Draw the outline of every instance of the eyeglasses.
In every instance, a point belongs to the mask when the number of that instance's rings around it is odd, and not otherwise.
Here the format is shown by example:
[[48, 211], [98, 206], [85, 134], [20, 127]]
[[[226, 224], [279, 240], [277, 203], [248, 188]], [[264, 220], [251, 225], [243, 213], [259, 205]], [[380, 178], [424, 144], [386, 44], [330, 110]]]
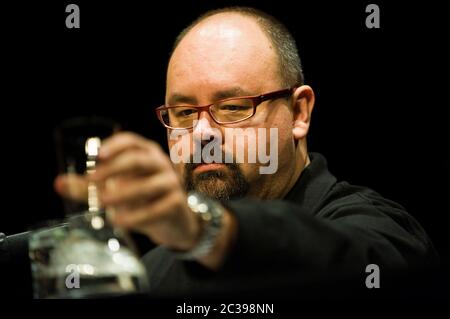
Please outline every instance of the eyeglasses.
[[250, 118], [256, 113], [256, 109], [263, 101], [272, 100], [288, 96], [294, 93], [296, 87], [275, 91], [255, 96], [248, 96], [224, 99], [208, 105], [202, 106], [185, 106], [181, 105], [177, 106], [160, 106], [155, 110], [160, 121], [166, 128], [175, 129], [189, 129], [193, 127], [195, 122], [199, 120], [200, 112], [207, 111], [215, 122], [219, 124], [228, 124], [240, 122]]

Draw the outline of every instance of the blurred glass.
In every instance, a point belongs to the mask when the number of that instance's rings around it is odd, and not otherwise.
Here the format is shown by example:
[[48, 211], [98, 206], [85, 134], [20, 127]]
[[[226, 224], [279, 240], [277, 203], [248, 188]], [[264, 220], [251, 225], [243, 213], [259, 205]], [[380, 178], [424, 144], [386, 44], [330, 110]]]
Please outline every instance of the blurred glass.
[[[108, 213], [99, 204], [97, 196], [97, 185], [86, 183], [84, 192], [88, 195], [84, 202], [64, 199], [66, 218], [61, 221], [52, 221], [32, 231], [29, 240], [29, 253], [32, 271], [34, 298], [91, 298], [121, 295], [146, 291], [148, 281], [145, 268], [137, 254], [133, 243], [125, 231], [111, 226], [106, 217]], [[98, 148], [102, 140], [120, 129], [118, 124], [110, 120], [98, 118], [78, 118], [64, 122], [55, 133], [60, 173], [81, 177], [86, 174], [95, 171]]]
[[[93, 117], [81, 117], [71, 118], [62, 122], [61, 124], [57, 126], [54, 132], [55, 144], [58, 167], [58, 174], [65, 174], [68, 178], [85, 175], [86, 171], [86, 167], [87, 157], [85, 148], [88, 138], [97, 137], [103, 140], [121, 130], [120, 124], [112, 119], [101, 117], [91, 116]], [[66, 216], [79, 213], [88, 209], [87, 201], [78, 201], [66, 198], [63, 198], [64, 212]]]
[[119, 230], [102, 225], [104, 218], [97, 214], [86, 213], [68, 218], [61, 222], [54, 222], [44, 227], [32, 231], [29, 240], [29, 255], [31, 260], [33, 281], [33, 298], [98, 298], [143, 292], [147, 290], [147, 278], [145, 268], [137, 256], [129, 247]]

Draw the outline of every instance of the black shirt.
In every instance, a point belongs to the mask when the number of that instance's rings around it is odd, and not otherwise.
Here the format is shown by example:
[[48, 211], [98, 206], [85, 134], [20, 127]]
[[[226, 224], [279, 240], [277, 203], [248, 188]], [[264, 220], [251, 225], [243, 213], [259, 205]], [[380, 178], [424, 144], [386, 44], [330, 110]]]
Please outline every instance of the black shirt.
[[298, 288], [327, 287], [349, 282], [365, 287], [366, 267], [370, 264], [376, 264], [385, 278], [414, 273], [418, 270], [432, 268], [437, 264], [436, 253], [426, 233], [414, 218], [409, 215], [402, 206], [383, 197], [371, 189], [340, 182], [328, 171], [325, 158], [317, 153], [310, 153], [311, 162], [303, 171], [299, 179], [283, 200], [268, 200], [243, 199], [224, 203], [236, 217], [238, 226], [237, 240], [224, 265], [216, 272], [209, 271], [198, 263], [178, 260], [165, 247], [158, 247], [144, 256], [150, 279], [152, 293], [173, 295], [194, 294], [207, 295], [213, 293], [274, 291], [274, 294]]

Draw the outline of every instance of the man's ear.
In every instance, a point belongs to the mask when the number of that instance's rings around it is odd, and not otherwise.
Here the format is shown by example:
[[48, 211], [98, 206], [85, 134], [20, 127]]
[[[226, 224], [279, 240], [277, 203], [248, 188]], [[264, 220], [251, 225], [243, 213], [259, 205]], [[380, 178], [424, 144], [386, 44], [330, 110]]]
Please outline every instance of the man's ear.
[[296, 142], [304, 138], [307, 134], [309, 129], [311, 116], [312, 111], [314, 106], [315, 98], [314, 92], [310, 86], [307, 85], [303, 85], [296, 89], [293, 95], [293, 136]]

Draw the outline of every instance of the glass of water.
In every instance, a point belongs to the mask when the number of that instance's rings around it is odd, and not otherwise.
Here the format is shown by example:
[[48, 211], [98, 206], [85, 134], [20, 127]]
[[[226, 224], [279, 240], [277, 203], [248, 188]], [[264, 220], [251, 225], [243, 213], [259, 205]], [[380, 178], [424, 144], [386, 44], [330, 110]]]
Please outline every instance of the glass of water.
[[[145, 268], [137, 254], [132, 241], [125, 231], [111, 226], [106, 218], [108, 213], [98, 200], [97, 185], [86, 183], [85, 187], [86, 199], [79, 202], [64, 199], [66, 218], [58, 222], [51, 222], [32, 231], [29, 238], [29, 253], [32, 271], [34, 298], [83, 298], [115, 296], [146, 291], [148, 280]], [[88, 119], [77, 119], [64, 123], [56, 134], [60, 166], [63, 174], [76, 176], [80, 178], [95, 171], [98, 151], [102, 140], [116, 131], [118, 126], [112, 121], [86, 118]]]
[[130, 247], [122, 232], [106, 225], [104, 215], [86, 212], [32, 231], [29, 238], [29, 255], [31, 260], [34, 298], [98, 298], [143, 292], [147, 290], [147, 276], [145, 268], [135, 253]]

